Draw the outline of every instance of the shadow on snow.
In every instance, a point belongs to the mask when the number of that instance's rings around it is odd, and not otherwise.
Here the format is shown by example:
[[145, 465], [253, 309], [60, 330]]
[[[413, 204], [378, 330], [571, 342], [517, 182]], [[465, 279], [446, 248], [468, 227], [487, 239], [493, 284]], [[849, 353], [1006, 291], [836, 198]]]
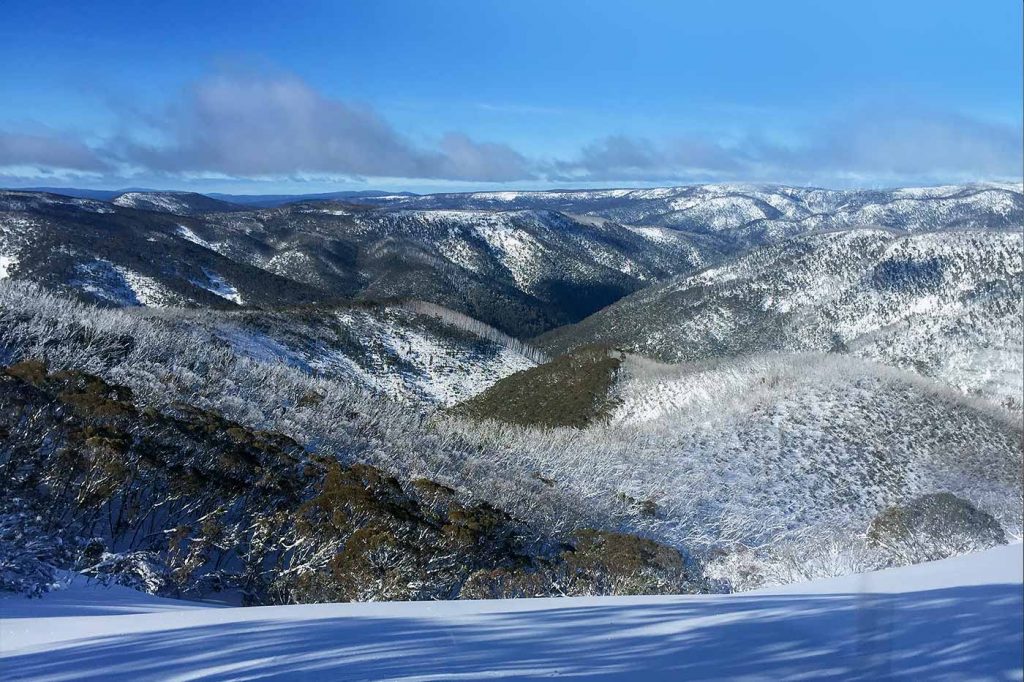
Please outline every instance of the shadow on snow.
[[1020, 585], [988, 585], [903, 594], [862, 594], [728, 597], [686, 600], [673, 603], [556, 608], [533, 611], [426, 618], [331, 617], [302, 620], [263, 620], [187, 627], [97, 639], [51, 651], [10, 656], [2, 661], [0, 672], [5, 679], [132, 679], [201, 676], [205, 679], [473, 679], [484, 676], [520, 679], [558, 675], [617, 680], [668, 680], [748, 677], [874, 679], [894, 677], [1020, 678], [1022, 662], [1022, 598]]

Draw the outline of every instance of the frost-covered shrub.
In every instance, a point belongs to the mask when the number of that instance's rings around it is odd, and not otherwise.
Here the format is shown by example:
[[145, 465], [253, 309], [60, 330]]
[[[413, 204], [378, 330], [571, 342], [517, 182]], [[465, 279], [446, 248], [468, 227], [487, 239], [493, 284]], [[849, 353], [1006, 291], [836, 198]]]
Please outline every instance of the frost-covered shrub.
[[159, 594], [165, 591], [170, 584], [167, 567], [155, 552], [147, 551], [134, 551], [132, 552], [114, 553], [104, 552], [94, 565], [84, 568], [81, 572], [104, 585], [118, 585], [153, 594]]
[[977, 508], [968, 501], [948, 493], [935, 493], [917, 497], [904, 506], [893, 506], [883, 511], [872, 521], [867, 533], [868, 545], [881, 549], [896, 564], [909, 564], [939, 559], [989, 548], [1006, 542], [1004, 531], [998, 522], [991, 514]]
[[14, 511], [0, 515], [0, 592], [13, 592], [33, 597], [47, 592], [56, 582], [54, 563], [62, 552], [63, 548], [59, 538], [55, 538], [42, 530], [35, 516], [25, 511]]
[[796, 583], [867, 572], [883, 568], [887, 563], [882, 553], [865, 545], [862, 535], [853, 528], [812, 528], [789, 536], [783, 537], [764, 547], [752, 548], [742, 546], [714, 552], [706, 568], [709, 579], [724, 581], [731, 591], [741, 592], [766, 587]]
[[462, 588], [460, 598], [477, 599], [539, 597], [556, 595], [573, 596], [641, 594], [673, 594], [718, 591], [713, 584], [705, 580], [698, 567], [687, 561], [673, 548], [636, 536], [588, 529], [576, 533], [561, 554], [532, 565], [481, 570], [469, 576]]
[[39, 560], [32, 545], [21, 545], [13, 543], [0, 542], [0, 592], [12, 592], [24, 594], [30, 597], [38, 596], [50, 590], [56, 579], [53, 566]]
[[565, 593], [573, 595], [633, 594], [673, 594], [698, 591], [700, 587], [688, 570], [683, 558], [678, 551], [647, 539], [617, 533], [588, 530], [582, 530], [573, 537], [573, 547], [562, 555], [564, 564], [561, 568]]

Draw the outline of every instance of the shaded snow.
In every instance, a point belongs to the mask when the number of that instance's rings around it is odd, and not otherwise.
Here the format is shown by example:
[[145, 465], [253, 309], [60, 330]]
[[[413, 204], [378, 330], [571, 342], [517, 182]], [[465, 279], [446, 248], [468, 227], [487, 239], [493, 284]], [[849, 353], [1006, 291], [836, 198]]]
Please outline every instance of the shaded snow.
[[185, 225], [179, 225], [177, 228], [178, 235], [187, 240], [198, 245], [213, 251], [218, 251], [218, 246], [200, 237], [193, 231]]
[[238, 290], [222, 276], [217, 273], [204, 268], [203, 271], [206, 278], [206, 282], [198, 281], [193, 281], [194, 284], [220, 297], [242, 306], [243, 300]]
[[142, 305], [121, 269], [105, 259], [97, 259], [91, 262], [79, 264], [75, 268], [75, 275], [68, 283], [98, 298], [120, 306], [135, 306]]
[[180, 298], [155, 279], [102, 259], [97, 259], [91, 262], [78, 265], [75, 269], [75, 276], [70, 279], [69, 284], [91, 294], [96, 297], [120, 306], [146, 306], [157, 307], [171, 305], [178, 302]]
[[934, 563], [742, 595], [536, 599], [494, 601], [362, 603], [243, 608], [218, 608], [81, 585], [37, 600], [5, 599], [0, 639], [0, 675], [6, 679], [298, 679], [413, 680], [573, 678], [623, 680], [746, 679], [1021, 679], [1022, 577], [1021, 544]]

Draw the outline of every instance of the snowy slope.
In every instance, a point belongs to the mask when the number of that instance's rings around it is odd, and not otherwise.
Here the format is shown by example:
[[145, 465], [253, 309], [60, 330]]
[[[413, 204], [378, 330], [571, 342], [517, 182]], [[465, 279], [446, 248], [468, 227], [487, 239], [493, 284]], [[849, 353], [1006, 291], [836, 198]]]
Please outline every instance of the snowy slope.
[[143, 306], [152, 307], [185, 305], [232, 309], [242, 304], [278, 305], [322, 300], [331, 296], [217, 252], [218, 245], [203, 238], [208, 234], [200, 219], [153, 211], [141, 211], [102, 202], [31, 192], [0, 192], [0, 261], [8, 278], [34, 281], [50, 289], [72, 293], [85, 300], [111, 306]]
[[185, 192], [126, 192], [119, 195], [112, 200], [113, 204], [123, 207], [182, 215], [197, 215], [211, 212], [244, 210], [242, 207], [197, 193]]
[[725, 361], [666, 366], [627, 356], [613, 390], [616, 403], [610, 423], [582, 429], [511, 429], [480, 425], [470, 430], [484, 443], [502, 439], [499, 467], [532, 466], [546, 477], [593, 500], [612, 499], [619, 493], [656, 503], [658, 512], [648, 532], [672, 544], [689, 547], [740, 544], [753, 547], [779, 546], [788, 535], [813, 529], [822, 538], [842, 527], [851, 531], [840, 539], [848, 545], [883, 508], [929, 492], [951, 492], [992, 513], [1012, 536], [1021, 531], [1021, 428], [1019, 418], [917, 375], [845, 355], [793, 354], [745, 357]]
[[[208, 307], [259, 307], [358, 298], [363, 300], [416, 299], [441, 304], [523, 338], [580, 318], [647, 284], [681, 272], [691, 272], [716, 259], [725, 240], [712, 236], [696, 237], [672, 230], [636, 229], [594, 217], [577, 218], [553, 211], [471, 211], [378, 209], [334, 202], [313, 202], [272, 209], [230, 211], [207, 197], [177, 193], [125, 193], [108, 203], [30, 192], [0, 192], [0, 255], [4, 274], [74, 293], [87, 301], [113, 305], [186, 305]], [[122, 275], [88, 279], [78, 275], [99, 260]], [[147, 296], [131, 288], [131, 275], [158, 283], [161, 295]]]
[[995, 231], [960, 231], [902, 235], [888, 231], [860, 229], [799, 237], [755, 250], [694, 275], [677, 277], [631, 295], [575, 325], [543, 336], [543, 344], [552, 354], [586, 343], [609, 343], [667, 361], [687, 361], [769, 351], [843, 351], [934, 377], [967, 393], [978, 394], [1019, 409], [1024, 367], [1024, 329], [1021, 322], [1021, 301], [1024, 296], [1024, 241], [1019, 233]]
[[429, 312], [418, 312], [415, 304], [383, 306], [373, 305], [237, 313], [178, 310], [151, 313], [150, 319], [209, 335], [212, 344], [227, 344], [236, 354], [264, 362], [282, 362], [322, 378], [340, 379], [362, 388], [410, 403], [429, 406], [450, 405], [472, 397], [505, 376], [535, 366], [538, 354], [527, 346], [476, 321], [436, 306]]
[[1020, 543], [939, 562], [743, 595], [539, 599], [491, 601], [336, 604], [248, 608], [217, 608], [111, 591], [108, 600], [96, 600], [97, 587], [77, 587], [36, 600], [2, 600], [3, 617], [0, 629], [0, 676], [10, 680], [287, 679], [411, 680], [576, 678], [622, 680], [737, 679], [1022, 679], [1022, 555]]
[[715, 238], [696, 238], [674, 231], [653, 234], [592, 217], [582, 219], [551, 211], [384, 210], [329, 203], [295, 205], [274, 210], [207, 216], [203, 238], [218, 244], [218, 252], [312, 287], [364, 299], [410, 298], [429, 301], [457, 310], [518, 336], [574, 321], [647, 284], [676, 273], [691, 272], [715, 259], [719, 252]]

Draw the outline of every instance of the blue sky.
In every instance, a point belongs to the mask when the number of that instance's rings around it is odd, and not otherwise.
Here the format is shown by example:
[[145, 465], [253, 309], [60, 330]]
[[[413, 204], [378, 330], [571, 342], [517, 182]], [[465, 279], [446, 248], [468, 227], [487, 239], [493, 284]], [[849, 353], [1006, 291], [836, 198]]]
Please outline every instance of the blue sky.
[[510, 187], [620, 186], [743, 181], [866, 187], [1021, 178], [1022, 4], [1016, 0], [901, 2], [664, 2], [404, 1], [346, 2], [27, 2], [7, 0], [0, 32], [0, 185], [136, 186], [238, 192], [304, 192], [373, 188], [420, 191]]

